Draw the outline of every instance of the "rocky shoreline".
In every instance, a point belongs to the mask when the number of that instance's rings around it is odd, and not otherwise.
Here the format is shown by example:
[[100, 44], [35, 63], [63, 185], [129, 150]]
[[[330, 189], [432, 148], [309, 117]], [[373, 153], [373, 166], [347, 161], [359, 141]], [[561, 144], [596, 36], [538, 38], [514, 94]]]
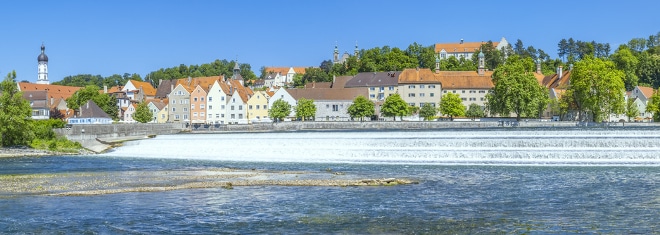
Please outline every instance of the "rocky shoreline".
[[47, 150], [35, 149], [25, 146], [18, 146], [14, 147], [0, 147], [0, 158], [16, 157], [39, 156], [43, 156], [66, 155], [73, 155], [90, 154], [94, 153], [85, 149], [81, 149], [75, 153], [69, 153], [59, 152]]

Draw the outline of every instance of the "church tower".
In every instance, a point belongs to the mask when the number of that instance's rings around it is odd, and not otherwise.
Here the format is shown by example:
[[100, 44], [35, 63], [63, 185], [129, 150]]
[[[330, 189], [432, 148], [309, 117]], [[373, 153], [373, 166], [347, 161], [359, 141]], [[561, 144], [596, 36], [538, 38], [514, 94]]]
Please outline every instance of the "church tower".
[[478, 74], [480, 75], [484, 75], [485, 73], [485, 57], [483, 52], [480, 52], [478, 55]]
[[356, 43], [354, 51], [354, 57], [356, 57], [356, 59], [359, 59], [359, 53], [357, 41], [356, 42]]
[[339, 57], [338, 47], [339, 46], [335, 45], [333, 56], [333, 63], [339, 63], [339, 60], [338, 55]]
[[38, 57], [38, 78], [36, 83], [39, 84], [49, 84], [48, 77], [48, 58], [45, 53], [45, 47], [42, 42], [41, 49], [41, 53]]

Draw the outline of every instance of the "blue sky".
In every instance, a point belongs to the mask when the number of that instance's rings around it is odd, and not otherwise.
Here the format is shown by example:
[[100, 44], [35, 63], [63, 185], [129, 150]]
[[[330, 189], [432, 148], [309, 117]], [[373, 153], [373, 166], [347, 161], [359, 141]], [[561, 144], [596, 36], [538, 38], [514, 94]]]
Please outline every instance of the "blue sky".
[[322, 60], [330, 59], [336, 42], [341, 52], [352, 51], [356, 41], [361, 49], [387, 45], [404, 49], [413, 42], [428, 45], [443, 42], [499, 40], [503, 36], [513, 44], [518, 39], [557, 58], [557, 43], [563, 38], [610, 43], [613, 49], [635, 37], [647, 37], [660, 31], [658, 13], [660, 1], [651, 0], [605, 1], [394, 1], [130, 1], [113, 1], [9, 1], [0, 3], [0, 72], [1, 77], [15, 69], [19, 80], [37, 81], [37, 59], [42, 41], [46, 46], [46, 53], [49, 58], [49, 80], [58, 81], [67, 75], [88, 74], [107, 76], [114, 74], [137, 73], [143, 76], [151, 71], [172, 66], [209, 63], [217, 59], [237, 60], [251, 65], [258, 77], [260, 66], [318, 66]]

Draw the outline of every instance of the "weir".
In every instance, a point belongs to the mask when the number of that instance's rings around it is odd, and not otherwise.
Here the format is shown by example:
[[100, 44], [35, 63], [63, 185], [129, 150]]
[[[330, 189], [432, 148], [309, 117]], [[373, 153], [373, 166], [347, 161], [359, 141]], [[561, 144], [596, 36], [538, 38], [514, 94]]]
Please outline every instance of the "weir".
[[101, 124], [79, 125], [71, 125], [65, 128], [58, 129], [54, 129], [55, 133], [60, 136], [65, 136], [68, 140], [79, 142], [84, 147], [97, 153], [102, 152], [111, 147], [110, 144], [123, 141], [145, 138], [149, 136], [159, 135], [174, 134], [179, 133], [185, 129], [185, 125], [178, 123], [156, 124], [147, 124], [136, 123], [132, 124]]
[[110, 156], [129, 157], [194, 159], [229, 161], [264, 162], [335, 163], [374, 164], [465, 164], [563, 165], [660, 165], [660, 132], [657, 128], [635, 129], [549, 129], [537, 128], [535, 129], [470, 129], [383, 131], [285, 132], [208, 134], [203, 135], [187, 134], [160, 136], [153, 139], [130, 142], [106, 154]]

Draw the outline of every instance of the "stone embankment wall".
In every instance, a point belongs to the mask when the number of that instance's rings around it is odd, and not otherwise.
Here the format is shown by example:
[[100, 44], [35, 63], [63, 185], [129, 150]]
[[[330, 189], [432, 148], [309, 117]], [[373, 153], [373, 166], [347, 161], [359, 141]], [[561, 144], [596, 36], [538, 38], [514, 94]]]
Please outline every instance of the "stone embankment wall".
[[69, 139], [74, 141], [81, 140], [93, 140], [97, 138], [116, 138], [153, 135], [175, 134], [185, 130], [185, 125], [178, 123], [152, 124], [132, 123], [134, 124], [102, 124], [80, 125], [73, 125], [67, 128], [57, 129], [54, 130], [58, 135], [65, 136]]

